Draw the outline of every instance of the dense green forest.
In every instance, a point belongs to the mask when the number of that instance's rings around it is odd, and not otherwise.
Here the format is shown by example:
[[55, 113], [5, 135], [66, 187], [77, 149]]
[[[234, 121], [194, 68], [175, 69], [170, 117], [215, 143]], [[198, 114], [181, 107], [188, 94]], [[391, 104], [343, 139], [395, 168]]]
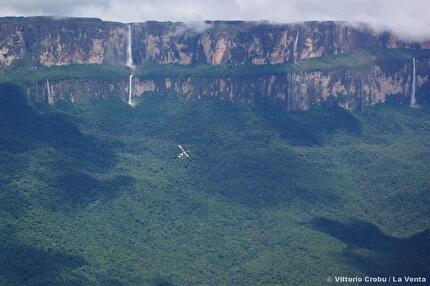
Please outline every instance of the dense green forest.
[[[272, 75], [282, 75], [292, 72], [326, 71], [347, 70], [365, 70], [375, 64], [394, 63], [404, 64], [405, 61], [410, 60], [414, 57], [422, 61], [427, 60], [430, 56], [430, 50], [383, 49], [373, 48], [375, 49], [355, 50], [349, 53], [305, 59], [296, 64], [276, 64], [231, 66], [221, 65], [195, 64], [190, 65], [168, 64], [161, 65], [148, 61], [138, 67], [133, 72], [137, 77], [144, 78], [183, 78], [187, 77], [200, 78], [244, 78], [253, 76]], [[80, 80], [84, 79], [103, 80], [127, 79], [131, 71], [128, 67], [121, 65], [99, 64], [75, 64], [60, 66], [41, 66], [24, 57], [18, 65], [14, 66], [6, 73], [0, 74], [0, 83], [7, 83], [11, 82], [19, 84], [27, 83], [44, 82], [48, 80]]]
[[[60, 102], [53, 106], [26, 100], [18, 86], [1, 84], [0, 93], [0, 285], [242, 285], [325, 285], [327, 277], [335, 275], [425, 275], [430, 273], [430, 114], [428, 106], [415, 109], [388, 105], [377, 105], [364, 112], [349, 112], [334, 106], [320, 106], [305, 112], [286, 112], [267, 105], [247, 106], [214, 99], [188, 101], [172, 96], [144, 96], [134, 109], [115, 98], [74, 103]], [[179, 143], [191, 150], [191, 158], [184, 160], [177, 159]]]

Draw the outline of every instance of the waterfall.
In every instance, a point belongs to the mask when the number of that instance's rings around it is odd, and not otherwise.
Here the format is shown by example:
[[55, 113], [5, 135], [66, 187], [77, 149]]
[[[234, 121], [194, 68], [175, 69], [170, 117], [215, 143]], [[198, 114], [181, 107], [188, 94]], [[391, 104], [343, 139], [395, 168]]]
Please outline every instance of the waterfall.
[[132, 69], [134, 69], [134, 67], [132, 55], [132, 40], [131, 25], [128, 25], [127, 42], [127, 58], [126, 65]]
[[128, 104], [132, 106], [134, 106], [132, 95], [133, 95], [133, 87], [132, 85], [133, 71], [135, 67], [132, 56], [132, 38], [131, 25], [128, 25], [127, 40], [127, 59], [126, 64], [131, 70], [132, 68], [132, 72], [129, 77], [128, 97]]
[[412, 87], [410, 101], [410, 107], [414, 108], [418, 108], [419, 107], [417, 103], [416, 102], [415, 91], [416, 93], [416, 60], [414, 56], [413, 60], [412, 75]]
[[134, 106], [132, 99], [132, 91], [133, 93], [132, 82], [133, 74], [130, 74], [129, 79], [128, 97], [128, 104], [132, 106]]
[[47, 78], [46, 82], [46, 86], [48, 98], [48, 104], [52, 105], [54, 103], [54, 99], [52, 93], [49, 81]]
[[297, 45], [298, 45], [299, 29], [297, 29], [296, 36], [294, 43], [293, 49], [294, 63], [295, 64], [297, 64], [298, 58]]

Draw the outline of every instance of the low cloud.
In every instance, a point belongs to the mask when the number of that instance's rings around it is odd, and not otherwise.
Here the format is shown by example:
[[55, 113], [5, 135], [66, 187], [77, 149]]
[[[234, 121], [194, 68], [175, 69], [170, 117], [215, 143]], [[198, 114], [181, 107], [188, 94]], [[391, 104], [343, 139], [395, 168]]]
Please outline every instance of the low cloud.
[[417, 40], [430, 39], [430, 0], [332, 0], [328, 1], [314, 0], [174, 0], [37, 0], [1, 0], [0, 16], [21, 15], [46, 15], [96, 17], [105, 20], [125, 22], [139, 22], [151, 20], [168, 21], [183, 21], [193, 23], [203, 22], [205, 20], [266, 20], [279, 23], [298, 22], [310, 20], [342, 20], [352, 22], [366, 22], [377, 31], [390, 31], [403, 38]]

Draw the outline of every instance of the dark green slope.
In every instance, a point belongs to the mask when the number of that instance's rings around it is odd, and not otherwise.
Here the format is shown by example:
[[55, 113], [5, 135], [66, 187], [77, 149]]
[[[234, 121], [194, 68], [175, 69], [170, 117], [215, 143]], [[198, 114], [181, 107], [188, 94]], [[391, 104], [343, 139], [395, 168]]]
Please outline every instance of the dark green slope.
[[[372, 108], [364, 113], [350, 113], [335, 107], [323, 106], [306, 112], [286, 113], [267, 106], [248, 107], [217, 100], [185, 101], [175, 97], [144, 97], [134, 109], [115, 99], [70, 104], [60, 103], [52, 107], [27, 102], [16, 87], [2, 84], [0, 92], [0, 253], [0, 285], [324, 285], [328, 275], [373, 275], [402, 274], [424, 275], [429, 273], [430, 209], [430, 114], [427, 106], [417, 110], [386, 105]], [[177, 144], [182, 144], [192, 151], [190, 160], [179, 160]]]

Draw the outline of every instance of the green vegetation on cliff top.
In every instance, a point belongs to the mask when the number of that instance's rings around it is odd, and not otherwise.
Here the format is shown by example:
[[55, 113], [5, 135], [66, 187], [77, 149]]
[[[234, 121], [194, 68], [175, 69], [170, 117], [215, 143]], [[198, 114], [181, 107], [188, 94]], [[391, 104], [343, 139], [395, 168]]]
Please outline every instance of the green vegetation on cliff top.
[[13, 69], [1, 75], [0, 76], [0, 83], [31, 83], [43, 81], [47, 79], [52, 80], [83, 80], [87, 79], [102, 80], [116, 80], [122, 78], [127, 78], [130, 72], [128, 67], [119, 65], [97, 64], [74, 64], [70, 65], [45, 67], [37, 66], [32, 67], [27, 65], [20, 65]]
[[426, 58], [430, 57], [430, 50], [370, 49], [368, 50], [355, 50], [350, 53], [314, 58], [303, 60], [296, 64], [258, 65], [226, 66], [227, 65], [208, 65], [204, 64], [198, 65], [177, 65], [173, 64], [161, 65], [149, 62], [139, 66], [136, 72], [137, 76], [150, 78], [157, 77], [191, 77], [195, 78], [244, 77], [264, 75], [274, 75], [295, 72], [322, 71], [352, 70], [369, 68], [372, 64], [392, 63], [402, 62], [412, 59], [412, 57], [421, 58]]
[[[198, 64], [188, 65], [166, 64], [162, 65], [153, 63], [149, 61], [137, 67], [134, 73], [136, 76], [144, 78], [189, 77], [198, 78], [218, 78], [229, 77], [234, 78], [260, 76], [263, 75], [278, 75], [293, 72], [349, 70], [362, 70], [368, 68], [373, 64], [392, 63], [401, 63], [414, 57], [418, 58], [430, 58], [430, 50], [372, 49], [368, 50], [355, 50], [350, 53], [314, 58], [303, 60], [296, 64], [260, 65], [248, 65], [236, 66], [216, 65]], [[94, 64], [90, 65], [73, 64], [73, 65], [46, 67], [32, 66], [26, 61], [4, 74], [0, 76], [0, 82], [30, 83], [43, 81], [47, 79], [52, 80], [66, 80], [85, 79], [104, 80], [127, 79], [131, 72], [129, 68], [123, 65]]]

